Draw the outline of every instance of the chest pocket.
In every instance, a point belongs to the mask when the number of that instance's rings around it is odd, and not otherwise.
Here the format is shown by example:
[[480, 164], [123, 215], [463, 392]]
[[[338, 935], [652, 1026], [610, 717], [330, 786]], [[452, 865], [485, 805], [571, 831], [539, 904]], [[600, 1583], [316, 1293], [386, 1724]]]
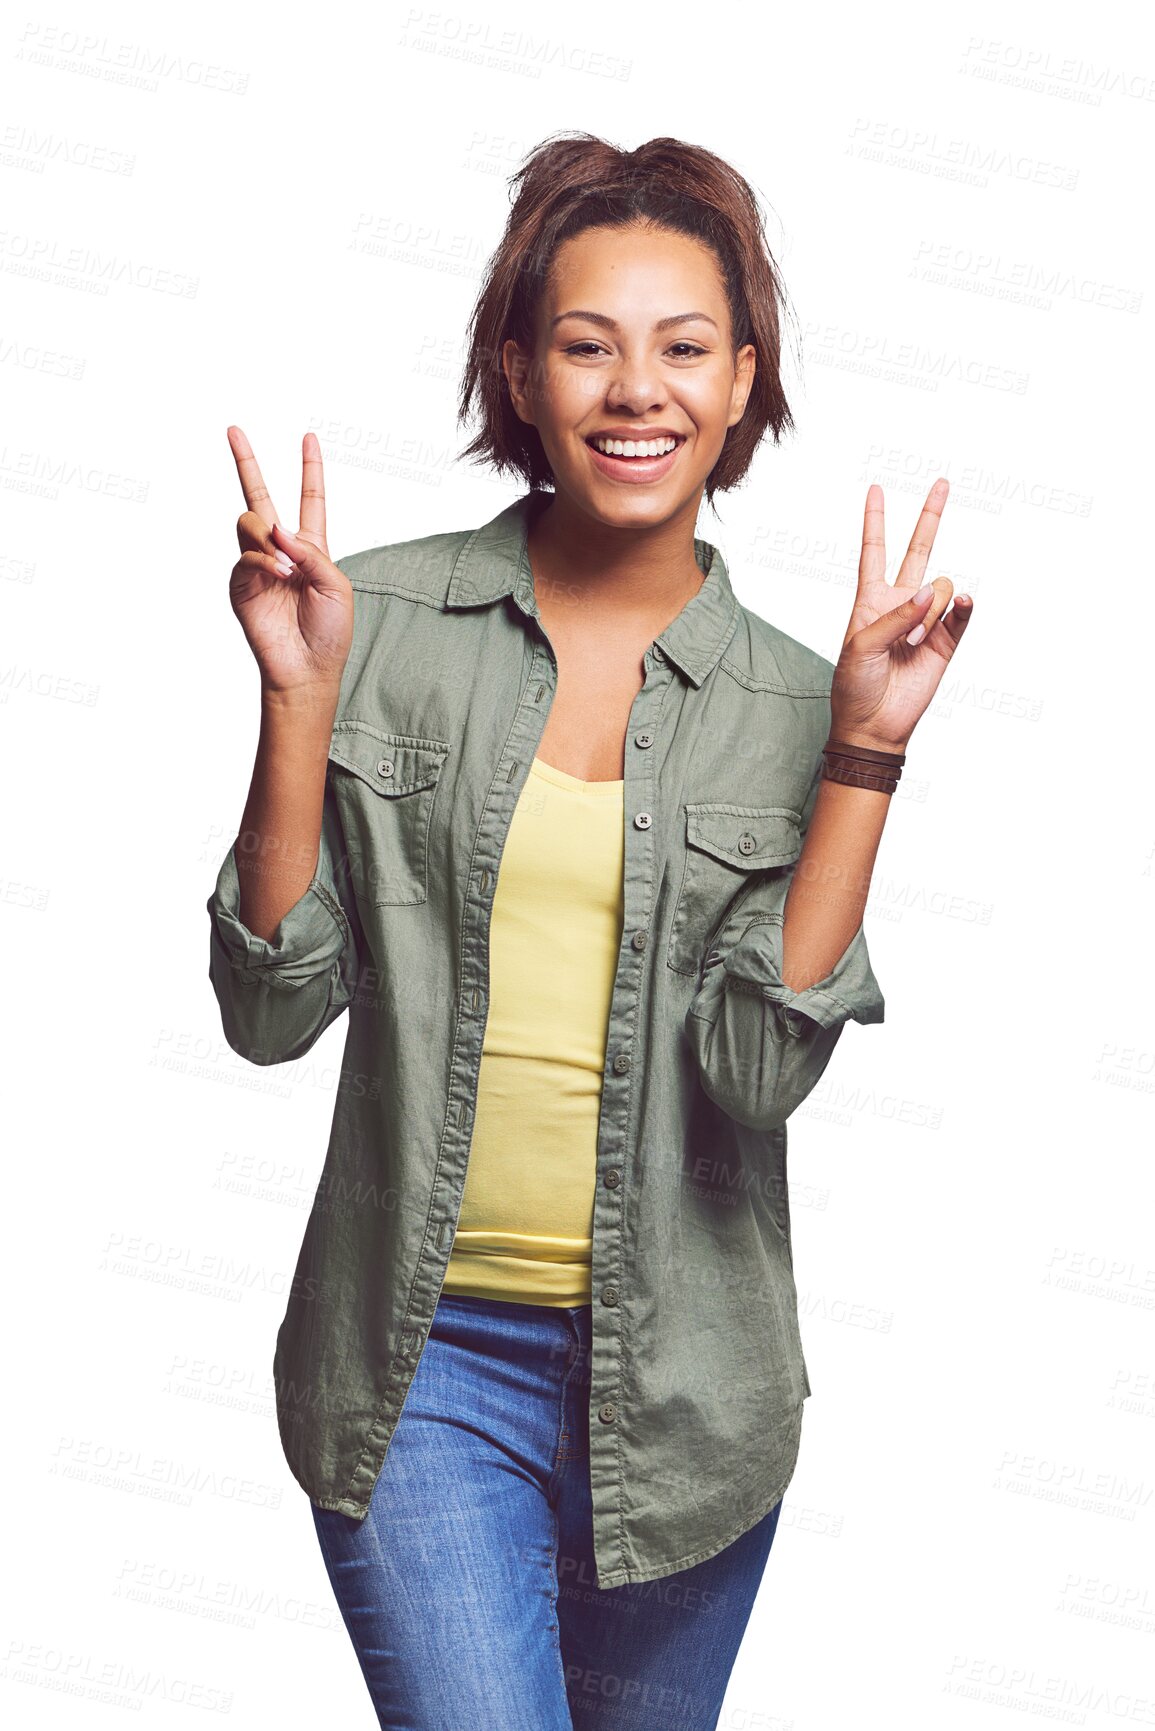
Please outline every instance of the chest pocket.
[[383, 731], [364, 721], [339, 720], [334, 727], [329, 748], [330, 775], [342, 824], [354, 891], [363, 906], [401, 906], [425, 903], [428, 892], [429, 842], [431, 819], [441, 770], [450, 749], [447, 742]]
[[797, 860], [802, 848], [802, 814], [787, 807], [744, 807], [726, 803], [698, 803], [685, 805], [686, 831], [681, 883], [675, 908], [667, 955], [668, 967], [679, 972], [696, 976], [712, 939], [736, 907], [754, 899], [783, 876], [783, 868]]

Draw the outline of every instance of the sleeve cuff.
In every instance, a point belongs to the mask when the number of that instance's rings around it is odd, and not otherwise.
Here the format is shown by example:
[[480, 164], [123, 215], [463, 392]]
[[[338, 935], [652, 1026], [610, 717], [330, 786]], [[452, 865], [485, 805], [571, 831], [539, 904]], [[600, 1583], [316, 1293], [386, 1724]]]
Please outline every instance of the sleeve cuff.
[[787, 1031], [798, 1038], [813, 1022], [829, 1029], [851, 1019], [864, 1024], [884, 1021], [884, 999], [870, 962], [864, 931], [861, 924], [829, 975], [798, 992], [791, 990], [782, 979], [783, 915], [769, 914], [756, 917], [724, 959], [710, 956], [707, 967], [720, 960], [730, 988], [754, 993], [778, 1005]]
[[244, 984], [252, 984], [264, 976], [270, 983], [291, 989], [308, 983], [340, 957], [349, 934], [346, 914], [333, 893], [317, 874], [296, 904], [285, 913], [270, 941], [255, 935], [239, 918], [239, 882], [234, 843], [225, 857], [207, 905], [214, 931], [229, 963]]

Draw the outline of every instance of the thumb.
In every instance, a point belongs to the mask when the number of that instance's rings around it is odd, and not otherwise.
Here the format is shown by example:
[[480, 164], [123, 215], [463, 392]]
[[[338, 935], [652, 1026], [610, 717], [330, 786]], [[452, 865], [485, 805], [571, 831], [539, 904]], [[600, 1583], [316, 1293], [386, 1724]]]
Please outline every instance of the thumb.
[[[880, 652], [888, 649], [914, 629], [929, 614], [935, 599], [935, 587], [933, 582], [927, 582], [918, 592], [905, 602], [882, 614], [874, 621], [856, 634], [858, 647], [868, 652]], [[920, 641], [924, 631], [916, 641]]]

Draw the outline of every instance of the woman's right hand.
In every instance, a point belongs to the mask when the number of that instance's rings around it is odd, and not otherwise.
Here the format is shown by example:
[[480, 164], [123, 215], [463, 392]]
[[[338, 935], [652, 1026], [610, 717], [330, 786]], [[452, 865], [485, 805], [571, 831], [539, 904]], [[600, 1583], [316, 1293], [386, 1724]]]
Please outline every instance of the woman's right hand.
[[317, 685], [338, 687], [353, 642], [353, 591], [348, 579], [328, 557], [324, 485], [320, 445], [311, 431], [303, 439], [300, 526], [295, 535], [283, 528], [248, 440], [235, 424], [227, 429], [247, 508], [236, 524], [241, 555], [230, 577], [230, 601], [261, 671], [262, 691], [286, 694]]

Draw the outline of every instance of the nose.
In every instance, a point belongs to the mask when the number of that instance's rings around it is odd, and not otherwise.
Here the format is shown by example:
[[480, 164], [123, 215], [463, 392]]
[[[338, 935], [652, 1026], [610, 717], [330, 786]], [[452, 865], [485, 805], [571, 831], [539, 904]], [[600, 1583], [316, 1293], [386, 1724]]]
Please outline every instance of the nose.
[[667, 400], [667, 393], [662, 383], [656, 361], [651, 357], [641, 355], [633, 359], [624, 356], [620, 358], [607, 385], [607, 407], [639, 417], [661, 407]]

